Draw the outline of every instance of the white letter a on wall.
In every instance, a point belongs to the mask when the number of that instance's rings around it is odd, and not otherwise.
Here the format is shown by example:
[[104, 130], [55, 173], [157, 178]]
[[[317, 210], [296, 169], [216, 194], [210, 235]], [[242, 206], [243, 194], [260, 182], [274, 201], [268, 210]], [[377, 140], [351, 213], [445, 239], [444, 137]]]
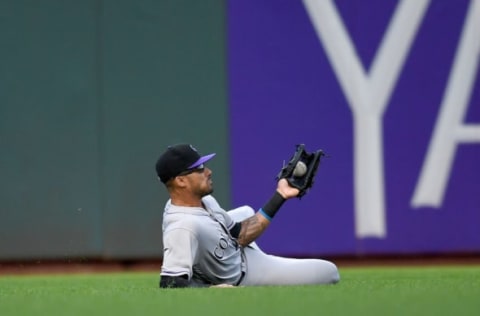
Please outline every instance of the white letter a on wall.
[[431, 142], [411, 203], [413, 207], [440, 207], [442, 203], [457, 146], [461, 143], [480, 143], [480, 125], [464, 125], [463, 121], [467, 111], [470, 98], [474, 86], [479, 64], [480, 54], [480, 0], [471, 0], [464, 27], [458, 47], [445, 93], [443, 99]]

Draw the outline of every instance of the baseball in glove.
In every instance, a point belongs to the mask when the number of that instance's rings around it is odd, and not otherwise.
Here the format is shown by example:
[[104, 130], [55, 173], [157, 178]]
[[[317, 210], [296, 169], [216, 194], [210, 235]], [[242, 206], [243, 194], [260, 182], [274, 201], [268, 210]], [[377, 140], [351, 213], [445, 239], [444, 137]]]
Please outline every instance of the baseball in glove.
[[297, 197], [300, 198], [305, 195], [312, 186], [314, 182], [314, 178], [319, 166], [321, 158], [326, 155], [320, 150], [310, 153], [305, 150], [305, 144], [300, 144], [296, 146], [296, 150], [293, 156], [286, 166], [285, 164], [277, 176], [277, 179], [285, 178], [292, 187], [296, 188], [300, 191]]

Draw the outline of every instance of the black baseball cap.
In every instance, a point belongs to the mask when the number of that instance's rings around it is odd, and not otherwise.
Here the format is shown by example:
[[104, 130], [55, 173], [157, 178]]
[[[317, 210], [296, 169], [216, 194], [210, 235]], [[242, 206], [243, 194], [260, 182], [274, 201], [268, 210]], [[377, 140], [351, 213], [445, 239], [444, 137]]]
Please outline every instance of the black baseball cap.
[[184, 171], [195, 168], [213, 158], [217, 154], [213, 153], [202, 157], [193, 146], [189, 144], [176, 144], [168, 147], [164, 153], [159, 157], [156, 163], [156, 171], [158, 176], [163, 183], [165, 183], [169, 180], [177, 176]]

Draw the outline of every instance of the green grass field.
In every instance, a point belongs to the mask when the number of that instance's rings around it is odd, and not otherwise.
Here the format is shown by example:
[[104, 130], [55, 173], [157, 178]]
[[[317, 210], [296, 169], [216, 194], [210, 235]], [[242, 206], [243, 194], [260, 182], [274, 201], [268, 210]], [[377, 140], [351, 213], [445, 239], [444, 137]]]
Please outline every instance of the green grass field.
[[480, 266], [431, 267], [340, 268], [342, 279], [339, 284], [331, 286], [254, 287], [234, 288], [174, 289], [163, 290], [158, 288], [158, 273], [89, 274], [89, 275], [0, 276], [0, 315], [80, 315], [84, 316], [103, 315], [243, 315], [439, 315], [480, 315]]

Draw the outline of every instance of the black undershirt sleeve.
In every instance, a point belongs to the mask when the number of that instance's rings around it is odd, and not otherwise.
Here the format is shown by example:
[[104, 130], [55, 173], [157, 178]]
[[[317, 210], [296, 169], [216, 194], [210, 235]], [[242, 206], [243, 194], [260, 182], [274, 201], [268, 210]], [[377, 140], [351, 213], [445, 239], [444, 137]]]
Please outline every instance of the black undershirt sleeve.
[[241, 227], [241, 223], [237, 222], [236, 222], [234, 226], [230, 229], [230, 233], [232, 237], [237, 238], [238, 238], [238, 237], [240, 233]]
[[160, 288], [181, 288], [188, 287], [190, 286], [190, 282], [188, 281], [188, 277], [187, 275], [184, 275], [180, 276], [161, 276], [160, 285], [159, 283]]

